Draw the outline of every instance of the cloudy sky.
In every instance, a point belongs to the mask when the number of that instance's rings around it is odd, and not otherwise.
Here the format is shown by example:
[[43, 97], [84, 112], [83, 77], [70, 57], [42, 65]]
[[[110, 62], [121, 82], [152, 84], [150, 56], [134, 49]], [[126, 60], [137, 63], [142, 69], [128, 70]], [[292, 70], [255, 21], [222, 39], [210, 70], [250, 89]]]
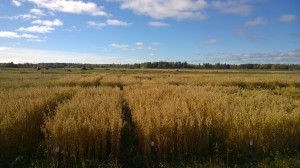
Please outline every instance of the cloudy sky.
[[137, 63], [149, 61], [186, 61], [190, 63], [232, 63], [236, 64], [245, 63], [300, 63], [300, 0], [295, 0], [0, 0], [0, 62], [31, 63], [46, 62], [99, 63]]

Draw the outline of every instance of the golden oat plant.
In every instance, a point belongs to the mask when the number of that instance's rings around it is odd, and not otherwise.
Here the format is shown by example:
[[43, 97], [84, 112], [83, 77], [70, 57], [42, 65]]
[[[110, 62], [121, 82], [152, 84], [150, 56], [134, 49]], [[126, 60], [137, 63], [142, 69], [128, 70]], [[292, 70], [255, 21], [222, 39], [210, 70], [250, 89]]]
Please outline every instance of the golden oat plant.
[[231, 95], [230, 100], [225, 104], [228, 110], [226, 110], [227, 118], [224, 123], [228, 123], [228, 134], [223, 139], [228, 149], [235, 151], [235, 153], [248, 153], [262, 157], [269, 155], [270, 153], [283, 152], [299, 152], [300, 148], [300, 100], [296, 99], [292, 96], [278, 95], [269, 90], [240, 90], [235, 94]]
[[147, 85], [142, 87], [134, 86], [125, 88], [125, 95], [132, 113], [132, 117], [136, 125], [141, 149], [148, 158], [152, 155], [150, 143], [153, 141], [157, 149], [157, 154], [160, 160], [182, 158], [183, 156], [192, 155], [194, 156], [207, 154], [209, 150], [209, 130], [211, 126], [212, 119], [208, 111], [208, 107], [207, 103], [213, 100], [217, 100], [216, 95], [210, 96], [208, 93], [201, 90], [193, 90], [190, 86], [178, 87], [167, 85]]
[[54, 81], [61, 76], [57, 74], [46, 74], [48, 75], [37, 73], [24, 73], [20, 72], [16, 73], [8, 72], [0, 72], [0, 91], [10, 89], [26, 88], [35, 87], [49, 87], [53, 86], [53, 81]]
[[[233, 73], [230, 71], [221, 72], [215, 71], [216, 72], [205, 73], [200, 70], [190, 73], [186, 73], [172, 74], [168, 73], [164, 74], [157, 74], [150, 78], [152, 80], [145, 80], [148, 78], [141, 78], [143, 83], [161, 84], [180, 85], [206, 86], [237, 86], [241, 88], [250, 89], [265, 89], [270, 90], [268, 89], [286, 88], [292, 86], [299, 88], [300, 84], [300, 77], [299, 73], [288, 72], [277, 74], [273, 74], [269, 72], [266, 72], [262, 74], [256, 73], [255, 71], [250, 73], [240, 71]], [[142, 77], [146, 75], [141, 75]]]
[[46, 118], [44, 131], [49, 154], [53, 156], [55, 147], [59, 147], [61, 155], [64, 161], [75, 161], [81, 159], [89, 159], [100, 160], [117, 157], [119, 152], [120, 137], [120, 133], [122, 126], [121, 112], [122, 112], [121, 92], [118, 88], [100, 87], [97, 88], [92, 87], [88, 88], [81, 88], [73, 98], [64, 104], [60, 104], [56, 112], [55, 116]]
[[93, 74], [77, 75], [79, 74], [74, 74], [70, 75], [64, 75], [62, 76], [54, 82], [56, 85], [61, 86], [76, 86], [87, 87], [98, 86], [100, 85], [100, 81], [103, 77], [103, 75]]
[[0, 163], [6, 163], [18, 156], [24, 154], [29, 155], [32, 151], [36, 144], [43, 139], [43, 135], [41, 129], [44, 119], [43, 119], [45, 115], [49, 115], [55, 108], [58, 103], [71, 97], [73, 92], [67, 88], [27, 88], [23, 89], [11, 89], [4, 91], [0, 91], [0, 146], [1, 150], [0, 157]]
[[300, 100], [280, 95], [274, 95], [273, 92], [264, 90], [242, 90], [238, 87], [206, 87], [184, 86], [156, 85], [147, 85], [145, 86], [134, 86], [125, 88], [125, 95], [132, 113], [133, 120], [136, 124], [141, 149], [148, 158], [152, 155], [150, 145], [151, 141], [155, 142], [158, 158], [162, 160], [190, 157], [203, 158], [212, 157], [218, 154], [224, 156], [229, 150], [231, 155], [236, 157], [240, 156], [247, 157], [249, 153], [260, 157], [277, 151], [295, 150], [299, 150], [300, 120]]

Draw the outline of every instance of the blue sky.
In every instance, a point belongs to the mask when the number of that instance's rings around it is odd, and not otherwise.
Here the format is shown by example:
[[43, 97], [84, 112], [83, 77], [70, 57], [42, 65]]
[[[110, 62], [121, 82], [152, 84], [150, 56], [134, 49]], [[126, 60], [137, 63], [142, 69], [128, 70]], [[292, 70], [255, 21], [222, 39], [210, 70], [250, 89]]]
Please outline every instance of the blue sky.
[[186, 61], [190, 63], [229, 63], [233, 64], [250, 63], [300, 63], [300, 0], [295, 0], [0, 0], [0, 62], [31, 63], [50, 62], [95, 63], [136, 63], [152, 61]]

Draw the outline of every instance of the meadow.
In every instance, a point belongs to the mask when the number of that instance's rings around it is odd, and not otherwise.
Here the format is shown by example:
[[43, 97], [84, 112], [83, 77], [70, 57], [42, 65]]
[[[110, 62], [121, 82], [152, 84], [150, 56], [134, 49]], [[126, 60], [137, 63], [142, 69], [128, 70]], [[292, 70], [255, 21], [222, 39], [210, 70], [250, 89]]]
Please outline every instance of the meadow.
[[149, 69], [98, 69], [83, 71], [79, 69], [71, 69], [67, 72], [63, 69], [45, 70], [37, 71], [33, 69], [1, 68], [0, 73], [0, 167], [296, 167], [300, 165], [300, 71], [244, 70], [195, 70], [181, 69], [177, 70]]

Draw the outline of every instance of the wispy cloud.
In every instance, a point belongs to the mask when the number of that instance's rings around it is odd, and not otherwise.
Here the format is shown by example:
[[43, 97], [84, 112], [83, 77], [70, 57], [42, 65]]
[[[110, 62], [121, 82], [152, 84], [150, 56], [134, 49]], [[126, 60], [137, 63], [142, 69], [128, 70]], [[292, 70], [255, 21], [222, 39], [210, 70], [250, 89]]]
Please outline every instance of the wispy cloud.
[[37, 19], [43, 16], [47, 16], [46, 15], [43, 10], [35, 8], [32, 9], [31, 10], [30, 8], [29, 13], [23, 14], [12, 16], [0, 16], [0, 19], [8, 19], [12, 20], [21, 19], [26, 20]]
[[115, 63], [130, 63], [139, 62], [142, 60], [138, 60], [128, 57], [124, 57], [116, 55], [102, 55], [87, 53], [64, 52], [60, 51], [51, 51], [41, 50], [22, 48], [12, 48], [8, 50], [0, 50], [0, 62], [5, 62], [24, 63], [28, 62], [33, 63], [39, 63], [43, 62], [52, 63], [96, 63], [102, 64]]
[[136, 49], [140, 49], [139, 50], [143, 49], [143, 47], [144, 43], [142, 42], [137, 42], [135, 43]]
[[135, 45], [139, 47], [143, 46], [143, 42], [136, 42]]
[[[38, 19], [42, 17], [42, 16], [46, 16], [46, 15], [43, 10], [37, 8], [34, 8], [30, 9], [28, 13], [22, 14], [11, 16], [0, 16], [0, 19], [4, 19], [15, 20], [20, 19], [27, 20]], [[21, 4], [21, 1], [16, 1], [16, 2], [20, 2]], [[24, 1], [24, 0], [22, 1], [23, 3]]]
[[278, 18], [280, 20], [278, 21], [285, 22], [293, 22], [297, 20], [298, 18], [298, 16], [296, 15], [286, 14], [284, 15], [283, 15]]
[[263, 37], [256, 35], [249, 35], [247, 32], [247, 30], [253, 28], [253, 27], [262, 26], [268, 24], [268, 21], [265, 19], [261, 17], [256, 17], [256, 18], [252, 20], [248, 20], [248, 21], [243, 24], [245, 25], [243, 25], [235, 31], [236, 35], [241, 36], [245, 36], [247, 39], [252, 41], [265, 40]]
[[102, 27], [111, 26], [128, 26], [131, 24], [129, 23], [124, 21], [113, 19], [109, 19], [104, 22], [99, 22], [91, 21], [87, 22], [87, 26], [92, 28], [101, 29]]
[[37, 19], [40, 17], [35, 15], [29, 14], [19, 14], [21, 15], [9, 16], [0, 16], [0, 19], [7, 19], [12, 20], [21, 19], [28, 20], [33, 19]]
[[263, 41], [267, 39], [263, 37], [255, 34], [253, 34], [248, 36], [247, 35], [247, 39], [251, 40], [252, 41]]
[[0, 31], [0, 38], [6, 38], [17, 39], [21, 38], [32, 39], [40, 38], [39, 37], [34, 35], [28, 34], [19, 34], [15, 32], [5, 31]]
[[258, 17], [253, 20], [248, 21], [243, 25], [246, 27], [255, 27], [256, 26], [263, 25], [267, 24], [267, 21], [261, 17]]
[[27, 39], [27, 41], [32, 42], [45, 42], [45, 40], [39, 39]]
[[148, 23], [149, 26], [154, 27], [170, 27], [170, 25], [166, 23], [162, 22], [156, 22], [152, 21]]
[[27, 32], [36, 33], [50, 33], [55, 30], [53, 27], [45, 26], [39, 26], [35, 25], [30, 27], [24, 28], [26, 27], [20, 27], [17, 31]]
[[212, 2], [211, 6], [215, 9], [219, 10], [223, 13], [231, 14], [235, 14], [245, 16], [249, 15], [252, 11], [252, 6], [248, 4], [247, 4], [245, 0], [226, 0], [228, 1], [223, 0], [221, 1], [220, 0]]
[[214, 45], [219, 43], [220, 42], [216, 39], [211, 39], [209, 40], [200, 42], [200, 44], [205, 45]]
[[88, 23], [87, 21], [87, 26], [92, 28], [101, 29], [103, 27], [107, 26], [105, 23], [101, 22], [89, 21]]
[[16, 0], [12, 0], [13, 5], [17, 6], [18, 7], [22, 6], [22, 3], [20, 1]]
[[240, 64], [247, 63], [252, 63], [265, 64], [263, 63], [271, 64], [269, 63], [278, 64], [276, 63], [283, 64], [299, 64], [300, 62], [300, 49], [296, 50], [283, 52], [269, 52], [251, 53], [235, 54], [231, 53], [227, 53], [221, 54], [221, 53], [213, 55], [209, 55], [207, 56], [207, 60], [211, 62], [223, 62]]
[[30, 10], [30, 13], [36, 16], [45, 16], [46, 15], [43, 10], [34, 8]]
[[153, 51], [157, 49], [155, 48], [154, 48], [151, 46], [145, 47], [143, 42], [137, 42], [133, 45], [135, 46], [131, 46], [127, 44], [118, 44], [114, 43], [109, 45], [108, 47], [114, 49], [125, 51], [142, 51], [140, 50], [147, 51]]
[[56, 19], [52, 21], [48, 20], [35, 20], [30, 23], [34, 24], [36, 24], [35, 25], [28, 27], [20, 27], [17, 31], [27, 32], [36, 33], [50, 33], [55, 30], [54, 26], [62, 26], [63, 24], [63, 22], [58, 19]]
[[80, 31], [76, 26], [72, 26], [69, 28], [62, 29], [65, 31], [72, 32], [76, 31]]
[[52, 21], [48, 20], [38, 20], [32, 21], [32, 24], [36, 24], [50, 27], [55, 26], [62, 26], [63, 24], [63, 22], [58, 19], [56, 19]]
[[107, 24], [105, 25], [112, 26], [127, 26], [131, 23], [129, 23], [122, 21], [114, 19], [108, 19], [105, 23]]
[[115, 43], [109, 45], [110, 48], [111, 46], [111, 48], [125, 51], [131, 50], [129, 48], [129, 45], [119, 44], [113, 44]]
[[109, 15], [105, 12], [103, 7], [102, 6], [98, 6], [96, 3], [90, 2], [85, 2], [81, 0], [28, 0], [28, 1], [33, 3], [37, 5], [37, 6], [41, 8], [45, 8], [54, 12], [60, 12], [78, 14], [86, 14], [94, 16], [105, 16]]
[[9, 47], [0, 47], [0, 51], [8, 50], [12, 48]]
[[161, 19], [170, 18], [178, 20], [191, 19], [199, 19], [197, 20], [205, 19], [206, 17], [201, 10], [205, 9], [208, 6], [206, 1], [204, 0], [170, 0], [166, 1], [156, 0], [123, 0], [125, 1], [121, 1], [121, 9], [129, 9], [134, 11], [136, 13], [152, 17], [150, 18]]

